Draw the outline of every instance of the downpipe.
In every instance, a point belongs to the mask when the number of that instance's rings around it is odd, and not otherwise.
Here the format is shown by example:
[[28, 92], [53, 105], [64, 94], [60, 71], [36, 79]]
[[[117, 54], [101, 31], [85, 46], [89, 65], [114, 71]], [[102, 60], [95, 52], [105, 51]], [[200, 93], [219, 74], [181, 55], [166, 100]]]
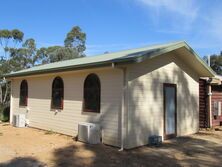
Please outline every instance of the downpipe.
[[[117, 151], [124, 151], [124, 142], [125, 134], [124, 121], [125, 123], [124, 116], [125, 112], [126, 96], [125, 98], [126, 94], [126, 67], [116, 67], [121, 70], [123, 74], [123, 81], [122, 96], [121, 112], [121, 146], [119, 150]], [[112, 63], [112, 68], [116, 68], [114, 63]]]

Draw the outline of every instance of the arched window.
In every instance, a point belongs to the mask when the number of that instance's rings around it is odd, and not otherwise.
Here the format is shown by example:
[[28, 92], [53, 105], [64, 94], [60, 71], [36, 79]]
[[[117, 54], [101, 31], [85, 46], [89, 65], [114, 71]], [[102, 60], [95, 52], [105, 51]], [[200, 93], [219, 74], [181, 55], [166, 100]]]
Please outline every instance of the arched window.
[[52, 88], [52, 92], [51, 107], [53, 109], [63, 109], [63, 105], [64, 93], [64, 87], [62, 78], [58, 77], [56, 77], [53, 81]]
[[28, 84], [26, 80], [24, 80], [21, 82], [20, 89], [20, 94], [19, 105], [22, 106], [27, 106], [28, 102]]
[[94, 112], [99, 113], [100, 111], [100, 101], [101, 87], [99, 77], [95, 74], [89, 74], [86, 78], [84, 84], [84, 111], [87, 112]]

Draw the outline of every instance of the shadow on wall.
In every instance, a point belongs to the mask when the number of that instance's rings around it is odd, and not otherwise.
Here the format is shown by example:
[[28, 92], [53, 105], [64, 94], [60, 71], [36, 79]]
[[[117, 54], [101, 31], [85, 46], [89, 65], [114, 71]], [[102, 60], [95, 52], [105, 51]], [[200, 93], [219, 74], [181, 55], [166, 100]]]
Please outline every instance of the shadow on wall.
[[[197, 93], [198, 91], [198, 87], [192, 87], [192, 83], [188, 81], [188, 77], [193, 78], [193, 83], [198, 82], [198, 77], [189, 67], [189, 65], [183, 63], [178, 57], [176, 59], [174, 53], [170, 53], [169, 55], [163, 55], [159, 57], [151, 59], [151, 61], [143, 62], [140, 66], [136, 65], [136, 74], [134, 70], [129, 74], [130, 90], [128, 96], [129, 100], [129, 112], [130, 120], [127, 132], [129, 137], [128, 144], [130, 148], [136, 146], [143, 145], [148, 142], [148, 137], [151, 135], [163, 135], [163, 83], [173, 83], [177, 84], [177, 122], [178, 124], [177, 129], [178, 135], [183, 135], [194, 132], [198, 131], [198, 97]], [[101, 113], [100, 121], [104, 122], [104, 127], [110, 122], [112, 115], [110, 113], [115, 110], [112, 104], [106, 102], [104, 113]], [[119, 113], [118, 120], [117, 124], [119, 129], [121, 128], [121, 113]], [[118, 130], [118, 141], [119, 141], [118, 145], [120, 145], [121, 132], [122, 131]], [[115, 138], [114, 133], [109, 133], [109, 138]], [[165, 68], [167, 65], [171, 66], [170, 68]], [[88, 121], [94, 121], [89, 118]], [[106, 118], [110, 118], [109, 120], [104, 119]], [[172, 62], [174, 64], [172, 67]], [[162, 68], [162, 70], [158, 69]], [[122, 109], [118, 109], [119, 111]], [[121, 107], [121, 101], [120, 104]]]
[[[148, 136], [153, 135], [163, 135], [163, 110], [164, 112], [163, 103], [163, 83], [173, 83], [177, 84], [177, 129], [178, 135], [184, 135], [188, 133], [193, 129], [191, 133], [195, 133], [198, 129], [198, 108], [198, 94], [194, 94], [198, 92], [198, 87], [192, 87], [192, 83], [188, 81], [188, 76], [193, 79], [193, 83], [198, 82], [198, 77], [189, 69], [189, 65], [183, 63], [179, 58], [175, 58], [174, 54], [171, 53], [170, 55], [165, 55], [152, 59], [152, 61], [142, 63], [140, 67], [135, 67], [137, 68], [136, 73], [132, 73], [130, 77], [130, 84], [131, 90], [129, 95], [130, 99], [130, 111], [131, 122], [129, 125], [129, 134], [131, 138], [129, 142], [135, 140], [137, 144], [141, 145], [148, 140]], [[171, 68], [165, 68], [168, 64], [170, 67], [172, 62], [176, 64]], [[164, 67], [160, 70], [158, 69]], [[178, 66], [179, 68], [175, 67]]]
[[[102, 131], [102, 137], [103, 141], [107, 144], [118, 146], [120, 146], [121, 134], [121, 130], [120, 132], [121, 126], [121, 94], [122, 93], [118, 94], [122, 90], [120, 89], [117, 94], [115, 92], [114, 95], [116, 95], [111, 98], [113, 99], [106, 98], [112, 93], [112, 90], [111, 90], [102, 96], [101, 97], [101, 111], [99, 115], [97, 113], [96, 115], [98, 116], [92, 116], [96, 114], [90, 113], [85, 113], [85, 115], [88, 115], [86, 122], [97, 123], [99, 123], [101, 127]], [[120, 101], [119, 99], [120, 96]]]

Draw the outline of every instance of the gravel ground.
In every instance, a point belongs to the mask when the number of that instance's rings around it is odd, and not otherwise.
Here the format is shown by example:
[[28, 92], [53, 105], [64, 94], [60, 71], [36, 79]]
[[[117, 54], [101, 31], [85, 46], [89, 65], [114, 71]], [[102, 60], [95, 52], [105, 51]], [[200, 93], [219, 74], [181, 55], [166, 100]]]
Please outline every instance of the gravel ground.
[[84, 167], [113, 167], [117, 166], [122, 167], [144, 167], [165, 166], [169, 167], [182, 166], [222, 166], [222, 131], [219, 129], [218, 131], [212, 130], [202, 130], [197, 134], [166, 141], [160, 147], [148, 147], [146, 146], [126, 151], [119, 152], [117, 148], [104, 145], [89, 145], [74, 141], [71, 137], [63, 135], [48, 132], [31, 128], [15, 128], [8, 124], [1, 123], [0, 126], [0, 167], [42, 167], [46, 166], [59, 167], [79, 166]]

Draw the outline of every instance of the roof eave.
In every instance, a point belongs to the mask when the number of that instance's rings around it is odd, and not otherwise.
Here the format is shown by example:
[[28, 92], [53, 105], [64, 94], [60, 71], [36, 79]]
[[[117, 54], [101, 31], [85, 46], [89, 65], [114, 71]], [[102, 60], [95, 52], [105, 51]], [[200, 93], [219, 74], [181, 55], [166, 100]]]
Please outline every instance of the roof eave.
[[204, 62], [192, 48], [184, 41], [184, 47], [186, 47], [190, 53], [194, 55], [197, 60], [202, 64], [200, 65], [203, 65], [208, 72], [208, 77], [215, 77], [217, 74], [213, 71], [214, 70], [205, 63], [207, 62]]

